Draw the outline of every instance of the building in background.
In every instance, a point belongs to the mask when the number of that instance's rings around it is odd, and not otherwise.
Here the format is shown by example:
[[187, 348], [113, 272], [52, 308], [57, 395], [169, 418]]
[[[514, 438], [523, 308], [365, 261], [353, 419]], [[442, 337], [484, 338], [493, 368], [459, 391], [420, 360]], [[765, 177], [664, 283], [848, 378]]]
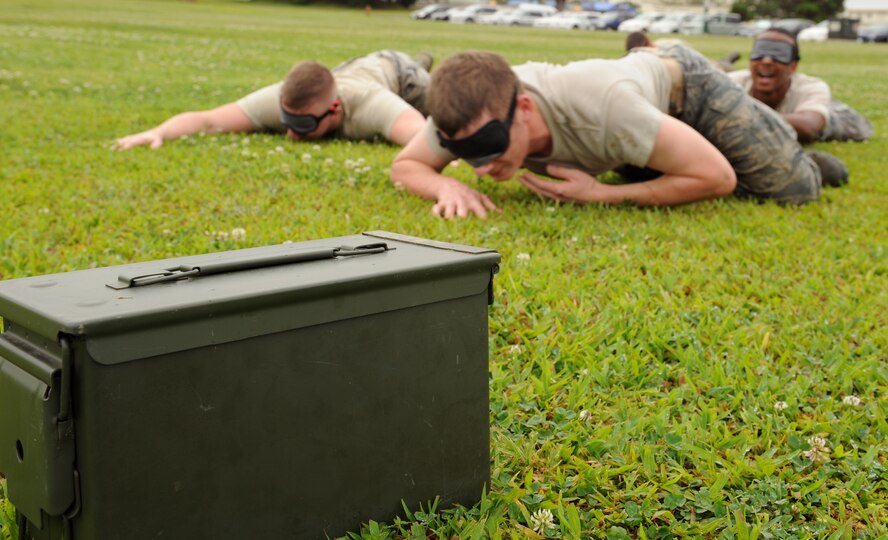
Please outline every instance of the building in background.
[[855, 19], [860, 19], [861, 24], [866, 24], [876, 22], [888, 22], [888, 0], [845, 0], [844, 6], [845, 10], [841, 16]]

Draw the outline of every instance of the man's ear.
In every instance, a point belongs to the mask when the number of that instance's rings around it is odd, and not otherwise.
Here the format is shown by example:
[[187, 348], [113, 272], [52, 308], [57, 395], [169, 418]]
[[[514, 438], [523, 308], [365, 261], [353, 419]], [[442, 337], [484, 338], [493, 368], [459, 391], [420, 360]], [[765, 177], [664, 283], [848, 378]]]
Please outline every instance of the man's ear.
[[793, 61], [789, 66], [790, 71], [793, 75], [796, 71], [798, 66], [798, 61]]
[[529, 94], [525, 93], [520, 93], [517, 97], [517, 109], [528, 112], [532, 111], [535, 107], [535, 104]]

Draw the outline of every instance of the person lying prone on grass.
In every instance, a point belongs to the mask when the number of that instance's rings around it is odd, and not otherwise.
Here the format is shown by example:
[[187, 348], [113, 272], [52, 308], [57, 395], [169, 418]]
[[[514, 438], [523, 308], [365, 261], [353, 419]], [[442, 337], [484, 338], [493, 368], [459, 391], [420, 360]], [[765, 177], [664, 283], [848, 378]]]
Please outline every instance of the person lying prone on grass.
[[210, 110], [185, 112], [174, 116], [152, 129], [117, 139], [115, 148], [123, 150], [142, 145], [159, 148], [165, 141], [200, 132], [217, 133], [266, 131], [284, 134], [294, 140], [311, 140], [329, 136], [357, 140], [368, 140], [380, 137], [399, 145], [406, 144], [424, 125], [424, 97], [430, 76], [431, 57], [424, 53], [415, 60], [403, 53], [392, 51], [381, 51], [353, 59], [331, 70], [314, 61], [304, 61], [296, 64], [283, 81], [260, 89], [236, 101]]
[[[563, 202], [633, 203], [640, 205], [669, 206], [735, 194], [798, 204], [818, 199], [822, 185], [820, 161], [836, 164], [846, 178], [847, 172], [839, 160], [825, 153], [804, 153], [792, 130], [776, 113], [749, 96], [710, 65], [709, 61], [688, 48], [677, 46], [655, 50], [642, 50], [616, 60], [589, 60], [562, 65], [531, 63], [512, 68], [496, 53], [466, 52], [449, 57], [434, 73], [425, 99], [430, 117], [424, 127], [395, 158], [390, 178], [415, 194], [435, 201], [431, 211], [445, 218], [487, 215], [498, 208], [487, 196], [440, 172], [457, 156], [470, 164], [478, 175], [504, 181], [515, 176], [521, 166], [536, 172], [520, 174], [517, 180], [541, 196]], [[655, 178], [622, 185], [600, 184], [594, 175], [628, 165], [649, 170]], [[541, 173], [557, 180], [540, 178]]]

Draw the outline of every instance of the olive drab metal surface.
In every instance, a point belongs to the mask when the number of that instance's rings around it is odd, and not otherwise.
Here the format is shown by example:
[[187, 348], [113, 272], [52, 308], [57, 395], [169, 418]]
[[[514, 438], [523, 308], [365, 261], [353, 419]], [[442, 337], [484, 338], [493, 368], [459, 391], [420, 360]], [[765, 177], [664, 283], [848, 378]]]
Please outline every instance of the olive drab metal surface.
[[441, 506], [475, 504], [489, 480], [487, 309], [500, 256], [494, 251], [376, 231], [358, 235], [103, 268], [0, 282], [0, 470], [7, 478], [8, 497], [17, 509], [21, 539], [245, 538], [322, 538], [340, 536], [369, 520], [388, 521], [403, 511], [439, 498]]

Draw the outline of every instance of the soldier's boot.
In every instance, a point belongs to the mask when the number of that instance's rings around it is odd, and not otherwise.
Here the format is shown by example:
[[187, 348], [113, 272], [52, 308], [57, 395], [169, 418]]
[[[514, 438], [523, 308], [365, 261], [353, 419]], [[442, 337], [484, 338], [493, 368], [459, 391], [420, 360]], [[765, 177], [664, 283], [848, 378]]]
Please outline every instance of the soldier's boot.
[[849, 173], [847, 168], [843, 162], [838, 158], [828, 153], [815, 150], [808, 150], [805, 152], [817, 165], [821, 169], [822, 185], [832, 187], [840, 187], [847, 184], [849, 180]]
[[434, 62], [434, 58], [431, 53], [425, 52], [421, 52], [414, 56], [414, 60], [428, 72], [430, 72]]

